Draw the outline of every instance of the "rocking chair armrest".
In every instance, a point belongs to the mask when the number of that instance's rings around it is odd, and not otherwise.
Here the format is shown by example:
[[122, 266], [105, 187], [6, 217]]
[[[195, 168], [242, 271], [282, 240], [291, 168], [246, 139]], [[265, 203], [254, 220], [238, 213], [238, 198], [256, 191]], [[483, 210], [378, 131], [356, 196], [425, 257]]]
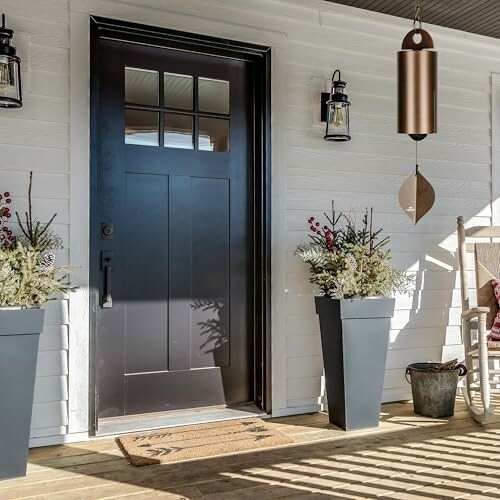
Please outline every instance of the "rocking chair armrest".
[[487, 307], [473, 307], [463, 311], [461, 316], [463, 320], [468, 320], [474, 317], [478, 317], [484, 314], [485, 315], [489, 313], [491, 308]]

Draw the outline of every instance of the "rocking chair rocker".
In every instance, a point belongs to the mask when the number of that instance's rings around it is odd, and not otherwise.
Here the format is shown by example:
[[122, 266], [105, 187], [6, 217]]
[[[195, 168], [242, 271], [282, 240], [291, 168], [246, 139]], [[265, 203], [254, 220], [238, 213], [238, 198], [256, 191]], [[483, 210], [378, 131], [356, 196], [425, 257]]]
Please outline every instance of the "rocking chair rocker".
[[[500, 278], [500, 243], [493, 243], [491, 238], [500, 238], [500, 227], [489, 226], [465, 228], [463, 217], [458, 217], [458, 249], [461, 284], [462, 318], [462, 337], [465, 353], [465, 363], [468, 370], [465, 385], [462, 390], [466, 404], [473, 418], [480, 423], [487, 423], [494, 415], [491, 409], [491, 393], [500, 393], [499, 370], [490, 368], [494, 359], [500, 359], [500, 342], [488, 341], [488, 335], [499, 308], [494, 293], [491, 280]], [[468, 251], [474, 254], [477, 295], [477, 307], [471, 307], [469, 301], [469, 291], [467, 267], [467, 255]], [[484, 243], [480, 242], [468, 243], [467, 238], [481, 239], [486, 237], [490, 242]], [[472, 332], [477, 329], [477, 338], [473, 338]], [[480, 396], [480, 404], [477, 397], [478, 392]]]

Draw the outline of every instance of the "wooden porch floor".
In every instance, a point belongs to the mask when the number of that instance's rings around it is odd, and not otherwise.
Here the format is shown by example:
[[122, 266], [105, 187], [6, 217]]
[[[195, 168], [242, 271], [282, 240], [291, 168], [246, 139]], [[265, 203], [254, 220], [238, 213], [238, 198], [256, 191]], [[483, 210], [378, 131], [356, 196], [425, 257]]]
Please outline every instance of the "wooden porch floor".
[[31, 451], [27, 477], [0, 482], [0, 499], [29, 498], [58, 500], [85, 499], [146, 499], [150, 498], [187, 499], [259, 499], [282, 498], [307, 499], [372, 499], [376, 498], [420, 500], [465, 498], [469, 500], [500, 499], [500, 420], [482, 427], [469, 417], [462, 403], [458, 402], [456, 415], [450, 419], [436, 420], [414, 416], [411, 403], [384, 404], [381, 427], [374, 431], [345, 433], [329, 425], [325, 414], [315, 414], [271, 420], [280, 430], [292, 436], [297, 443], [283, 447], [172, 464], [139, 468], [128, 465], [112, 438], [81, 443], [35, 449]]

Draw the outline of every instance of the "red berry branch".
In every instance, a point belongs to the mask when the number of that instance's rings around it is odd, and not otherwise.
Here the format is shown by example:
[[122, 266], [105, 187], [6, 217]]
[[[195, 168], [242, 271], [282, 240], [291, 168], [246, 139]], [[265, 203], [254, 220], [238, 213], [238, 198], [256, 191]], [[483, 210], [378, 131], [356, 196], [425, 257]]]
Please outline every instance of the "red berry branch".
[[9, 220], [12, 216], [9, 206], [12, 202], [11, 196], [9, 192], [4, 192], [2, 196], [0, 193], [0, 248], [5, 248], [13, 244], [15, 240], [12, 230], [6, 225]]
[[315, 217], [311, 216], [308, 220], [309, 228], [312, 233], [310, 237], [314, 242], [322, 246], [331, 252], [340, 252], [340, 243], [338, 240], [338, 233], [333, 226], [323, 225], [321, 228], [321, 223], [315, 220]]
[[314, 234], [309, 234], [309, 236], [315, 244], [319, 245], [330, 252], [340, 253], [341, 249], [348, 245], [359, 245], [367, 247], [370, 255], [387, 245], [389, 241], [389, 236], [377, 242], [378, 237], [382, 230], [373, 231], [373, 209], [366, 209], [363, 219], [363, 225], [361, 229], [357, 229], [354, 222], [346, 215], [342, 213], [336, 213], [334, 203], [332, 201], [332, 211], [330, 215], [326, 213], [323, 213], [329, 224], [323, 226], [312, 216], [308, 218], [309, 229]]
[[310, 231], [314, 234], [309, 235], [313, 242], [320, 245], [328, 251], [333, 253], [334, 252], [339, 253], [342, 247], [342, 243], [344, 239], [344, 234], [342, 228], [337, 229], [339, 222], [345, 215], [341, 213], [336, 215], [334, 203], [332, 201], [332, 211], [331, 215], [324, 213], [325, 218], [329, 222], [321, 227], [321, 223], [316, 220], [313, 216], [309, 217], [308, 222]]

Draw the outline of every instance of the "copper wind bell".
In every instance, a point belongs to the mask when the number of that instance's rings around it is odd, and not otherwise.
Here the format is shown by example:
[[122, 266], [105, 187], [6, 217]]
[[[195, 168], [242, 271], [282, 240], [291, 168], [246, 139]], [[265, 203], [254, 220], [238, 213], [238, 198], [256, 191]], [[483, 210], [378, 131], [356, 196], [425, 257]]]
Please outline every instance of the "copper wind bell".
[[[433, 51], [434, 45], [431, 35], [421, 27], [420, 12], [421, 5], [419, 0], [415, 4], [415, 15], [412, 30], [406, 34], [402, 44], [402, 50], [398, 52], [398, 132], [408, 134], [416, 143], [416, 152], [418, 142], [426, 138], [428, 134], [437, 133], [437, 52]], [[404, 211], [415, 225], [432, 207], [435, 199], [434, 190], [431, 185], [419, 171], [417, 159], [415, 171], [403, 184], [399, 193], [399, 202]]]

